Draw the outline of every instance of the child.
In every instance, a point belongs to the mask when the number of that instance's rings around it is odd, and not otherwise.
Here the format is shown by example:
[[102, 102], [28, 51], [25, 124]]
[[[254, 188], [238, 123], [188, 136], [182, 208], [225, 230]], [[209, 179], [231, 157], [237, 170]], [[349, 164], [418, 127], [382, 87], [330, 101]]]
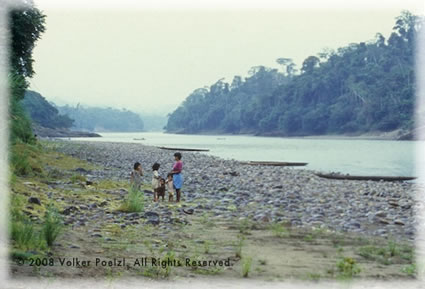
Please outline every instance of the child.
[[158, 163], [154, 163], [152, 167], [153, 172], [152, 181], [152, 187], [154, 194], [154, 202], [157, 202], [158, 200], [158, 194], [157, 190], [160, 184], [159, 181], [160, 181], [160, 177], [158, 171], [160, 167], [160, 164]]
[[169, 173], [167, 176], [167, 182], [166, 180], [168, 194], [169, 198], [169, 202], [173, 202], [174, 189], [173, 186], [173, 174]]
[[176, 191], [176, 202], [180, 202], [181, 190], [181, 189], [183, 182], [183, 178], [182, 174], [183, 164], [181, 160], [182, 156], [181, 153], [177, 152], [174, 154], [175, 162], [173, 168], [171, 172], [169, 172], [173, 174], [173, 184], [174, 188]]
[[161, 197], [162, 197], [162, 201], [164, 201], [165, 191], [165, 181], [164, 179], [160, 177], [159, 182], [159, 187], [158, 185], [157, 192], [158, 198]]
[[141, 164], [138, 162], [136, 162], [133, 167], [133, 170], [130, 175], [130, 180], [131, 188], [136, 190], [140, 190], [140, 188], [142, 180], [143, 172]]

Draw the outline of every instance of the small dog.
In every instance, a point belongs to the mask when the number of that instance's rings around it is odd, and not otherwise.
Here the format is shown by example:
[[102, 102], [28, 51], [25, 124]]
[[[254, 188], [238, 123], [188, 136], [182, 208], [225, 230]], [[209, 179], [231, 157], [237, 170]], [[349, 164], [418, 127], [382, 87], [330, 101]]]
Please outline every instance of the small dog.
[[164, 201], [165, 191], [165, 179], [161, 178], [159, 180], [159, 187], [156, 189], [158, 198], [159, 200], [159, 197], [162, 197], [163, 202]]

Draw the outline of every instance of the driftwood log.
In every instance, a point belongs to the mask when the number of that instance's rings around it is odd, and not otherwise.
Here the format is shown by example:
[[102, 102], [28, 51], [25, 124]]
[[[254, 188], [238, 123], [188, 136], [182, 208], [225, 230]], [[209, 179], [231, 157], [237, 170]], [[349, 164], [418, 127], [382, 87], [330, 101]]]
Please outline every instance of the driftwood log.
[[332, 174], [328, 174], [316, 173], [315, 175], [320, 177], [329, 179], [346, 180], [361, 180], [382, 181], [407, 181], [416, 179], [416, 177], [393, 176], [358, 176], [352, 175]]
[[207, 152], [210, 150], [208, 149], [200, 149], [184, 148], [180, 148], [164, 147], [161, 146], [157, 148], [165, 150], [181, 151], [185, 151], [202, 152]]
[[267, 161], [251, 161], [247, 162], [241, 162], [242, 164], [253, 165], [272, 166], [305, 166], [309, 163], [301, 162], [285, 162]]

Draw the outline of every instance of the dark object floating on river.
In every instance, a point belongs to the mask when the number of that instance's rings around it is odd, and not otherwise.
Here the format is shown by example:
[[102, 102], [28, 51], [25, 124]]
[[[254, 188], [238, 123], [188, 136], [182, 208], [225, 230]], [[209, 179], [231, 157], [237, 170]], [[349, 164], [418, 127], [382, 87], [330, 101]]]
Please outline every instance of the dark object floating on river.
[[178, 148], [162, 147], [158, 147], [158, 148], [166, 150], [181, 151], [190, 151], [199, 152], [197, 151], [202, 152], [207, 152], [210, 150], [208, 149], [199, 149], [183, 148]]
[[247, 162], [241, 162], [242, 164], [255, 165], [274, 166], [305, 166], [309, 163], [301, 162], [284, 162], [266, 161], [251, 161]]
[[145, 138], [133, 138], [133, 140], [145, 140]]
[[358, 176], [352, 175], [332, 174], [325, 174], [317, 173], [314, 175], [324, 178], [330, 179], [347, 180], [361, 180], [382, 181], [407, 181], [416, 179], [416, 177], [412, 177], [392, 176]]

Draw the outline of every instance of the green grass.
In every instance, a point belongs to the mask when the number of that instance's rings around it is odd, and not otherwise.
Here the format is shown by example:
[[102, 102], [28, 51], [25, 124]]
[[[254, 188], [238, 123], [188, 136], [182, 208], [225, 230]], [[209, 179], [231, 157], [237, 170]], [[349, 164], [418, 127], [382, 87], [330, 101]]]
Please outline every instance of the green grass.
[[131, 188], [129, 192], [119, 209], [120, 211], [127, 212], [140, 212], [144, 210], [144, 203], [145, 201], [143, 192]]
[[215, 275], [219, 274], [223, 272], [223, 269], [221, 268], [211, 267], [213, 268], [200, 268], [196, 267], [193, 271], [194, 273], [202, 275]]
[[275, 236], [280, 238], [287, 237], [289, 236], [289, 232], [288, 230], [283, 224], [279, 223], [274, 223], [270, 225], [269, 228]]
[[307, 279], [309, 280], [316, 281], [320, 280], [321, 276], [322, 278], [321, 274], [317, 273], [308, 273], [307, 275]]
[[[157, 266], [150, 266], [150, 265], [143, 271], [142, 275], [146, 277], [149, 277], [155, 279], [163, 279], [167, 278], [171, 275], [172, 267], [173, 266], [162, 266], [161, 264]], [[161, 256], [160, 259], [162, 261], [168, 261], [173, 263], [173, 262], [178, 260], [175, 256], [175, 252], [172, 250], [168, 250], [165, 255]]]
[[357, 275], [361, 272], [361, 269], [357, 263], [355, 259], [348, 257], [343, 257], [342, 259], [338, 261], [336, 265], [338, 273], [338, 277], [341, 279], [346, 279], [351, 278]]
[[242, 259], [242, 276], [245, 278], [247, 278], [249, 275], [250, 270], [251, 272], [252, 258], [250, 257], [246, 257]]
[[34, 224], [29, 221], [11, 221], [11, 238], [14, 242], [14, 247], [23, 250], [41, 250], [45, 249], [45, 245], [44, 241], [41, 237], [39, 232], [35, 228]]
[[249, 231], [253, 229], [254, 225], [254, 223], [249, 220], [250, 219], [245, 218], [241, 220], [240, 220], [238, 224], [238, 229], [241, 234], [249, 234]]
[[403, 267], [401, 271], [404, 273], [405, 273], [410, 276], [415, 277], [417, 275], [417, 271], [416, 264], [410, 264], [410, 265]]
[[86, 177], [82, 175], [78, 174], [73, 174], [75, 175], [72, 175], [70, 179], [72, 183], [86, 182]]
[[38, 226], [31, 221], [28, 216], [23, 213], [23, 209], [26, 203], [26, 200], [22, 195], [12, 194], [11, 198], [10, 207], [10, 214], [11, 218], [10, 225], [10, 235], [12, 242], [13, 247], [17, 249], [24, 250], [32, 250], [36, 251], [45, 249], [46, 246], [44, 241], [41, 237], [39, 231], [37, 230]]
[[211, 242], [208, 240], [207, 239], [204, 243], [204, 252], [205, 254], [209, 254], [210, 252]]
[[242, 235], [238, 235], [238, 240], [236, 241], [235, 248], [235, 256], [238, 258], [242, 258], [242, 250], [244, 243], [245, 237]]
[[9, 163], [11, 170], [15, 175], [20, 176], [30, 176], [34, 175], [41, 174], [43, 171], [40, 165], [39, 157], [41, 153], [41, 149], [37, 145], [33, 145], [20, 143], [19, 142], [11, 146], [10, 151], [10, 156]]
[[389, 241], [387, 245], [379, 247], [373, 245], [363, 246], [359, 248], [357, 254], [368, 260], [376, 261], [382, 264], [387, 265], [400, 263], [400, 264], [413, 262], [414, 252], [412, 247], [405, 245], [399, 245], [393, 241]]
[[49, 247], [53, 245], [54, 242], [62, 231], [63, 230], [63, 226], [62, 219], [57, 211], [52, 207], [54, 206], [49, 206], [46, 211], [45, 217], [44, 219], [44, 223], [42, 227], [42, 234], [46, 242]]

